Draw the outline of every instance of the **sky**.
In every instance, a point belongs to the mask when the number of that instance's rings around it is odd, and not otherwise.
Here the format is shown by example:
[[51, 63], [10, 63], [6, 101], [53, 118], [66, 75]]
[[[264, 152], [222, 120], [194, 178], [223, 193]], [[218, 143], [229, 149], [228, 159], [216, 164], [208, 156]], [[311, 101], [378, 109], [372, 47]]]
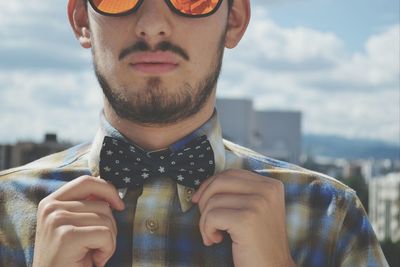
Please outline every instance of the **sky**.
[[[302, 130], [305, 134], [335, 135], [348, 138], [372, 139], [400, 145], [400, 43], [399, 0], [251, 0], [252, 19], [247, 32], [238, 47], [225, 52], [224, 64], [217, 91], [220, 97], [253, 99], [256, 110], [292, 110], [301, 111], [303, 115]], [[18, 140], [41, 140], [46, 132], [56, 132], [60, 139], [79, 142], [92, 140], [98, 126], [98, 119], [102, 104], [101, 92], [92, 70], [90, 51], [81, 48], [72, 33], [66, 15], [66, 0], [0, 1], [0, 143], [12, 143]]]

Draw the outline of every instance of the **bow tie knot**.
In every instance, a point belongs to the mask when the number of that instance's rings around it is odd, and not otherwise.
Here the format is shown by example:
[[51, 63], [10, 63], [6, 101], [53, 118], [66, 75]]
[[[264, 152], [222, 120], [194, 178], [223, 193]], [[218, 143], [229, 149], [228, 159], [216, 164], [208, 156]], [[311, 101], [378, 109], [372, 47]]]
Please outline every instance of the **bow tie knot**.
[[172, 151], [169, 149], [153, 152], [146, 152], [137, 146], [123, 141], [106, 136], [103, 142], [103, 146], [100, 152], [100, 176], [105, 179], [110, 181], [118, 188], [128, 187], [128, 188], [142, 185], [145, 181], [154, 177], [167, 176], [173, 179], [178, 183], [193, 188], [198, 188], [202, 182], [214, 173], [215, 167], [214, 155], [209, 141], [206, 136], [200, 136], [191, 141], [178, 151]]

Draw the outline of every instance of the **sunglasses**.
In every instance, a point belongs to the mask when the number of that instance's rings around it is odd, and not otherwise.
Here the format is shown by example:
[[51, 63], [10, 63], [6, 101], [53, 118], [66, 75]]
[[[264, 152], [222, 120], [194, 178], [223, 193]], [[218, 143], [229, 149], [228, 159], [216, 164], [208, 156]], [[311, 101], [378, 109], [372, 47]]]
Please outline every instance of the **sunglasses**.
[[[204, 17], [209, 16], [216, 12], [220, 6], [223, 0], [164, 0], [170, 9], [175, 13], [182, 16], [193, 18]], [[136, 11], [140, 6], [144, 0], [89, 0], [92, 7], [95, 11], [103, 15], [110, 16], [121, 16], [130, 14]]]

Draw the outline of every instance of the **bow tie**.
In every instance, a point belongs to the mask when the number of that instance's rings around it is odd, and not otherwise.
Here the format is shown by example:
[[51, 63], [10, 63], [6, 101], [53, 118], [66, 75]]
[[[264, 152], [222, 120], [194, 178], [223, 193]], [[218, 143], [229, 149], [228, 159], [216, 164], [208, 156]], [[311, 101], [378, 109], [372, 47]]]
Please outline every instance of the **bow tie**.
[[173, 152], [169, 149], [148, 153], [133, 144], [106, 136], [103, 141], [103, 145], [100, 154], [100, 176], [104, 179], [109, 181], [118, 188], [130, 188], [140, 186], [147, 180], [153, 177], [168, 176], [178, 183], [191, 188], [198, 188], [202, 182], [210, 176], [214, 174], [215, 166], [214, 155], [210, 143], [205, 135], [196, 138], [188, 143], [181, 149]]

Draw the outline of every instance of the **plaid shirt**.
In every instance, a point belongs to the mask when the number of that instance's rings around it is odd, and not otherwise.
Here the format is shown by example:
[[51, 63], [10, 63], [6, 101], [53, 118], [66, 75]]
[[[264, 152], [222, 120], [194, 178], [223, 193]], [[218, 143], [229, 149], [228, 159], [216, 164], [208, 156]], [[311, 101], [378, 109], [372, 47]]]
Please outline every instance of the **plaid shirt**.
[[[192, 138], [206, 133], [214, 150], [216, 165], [216, 173], [231, 168], [250, 170], [272, 178], [278, 179], [284, 183], [285, 191], [287, 230], [291, 254], [297, 265], [310, 267], [317, 266], [388, 266], [362, 205], [353, 190], [332, 178], [291, 164], [269, 158], [223, 139], [216, 111], [212, 118], [192, 134], [172, 145], [172, 149], [178, 148]], [[133, 266], [233, 266], [230, 237], [226, 235], [222, 243], [208, 247], [203, 245], [198, 225], [200, 215], [198, 207], [191, 202], [192, 189], [177, 184], [170, 179], [160, 177], [151, 180], [142, 187], [135, 189], [119, 189], [126, 206], [123, 212], [113, 211], [118, 227], [117, 250], [106, 266], [126, 267]], [[99, 172], [99, 153], [104, 135], [122, 139], [125, 138], [102, 117], [100, 129], [92, 143], [79, 145], [67, 150], [41, 159], [27, 165], [0, 173], [0, 266], [6, 267], [23, 266], [31, 266], [33, 259], [37, 207], [40, 200], [56, 190], [67, 182], [83, 175], [97, 176]]]

